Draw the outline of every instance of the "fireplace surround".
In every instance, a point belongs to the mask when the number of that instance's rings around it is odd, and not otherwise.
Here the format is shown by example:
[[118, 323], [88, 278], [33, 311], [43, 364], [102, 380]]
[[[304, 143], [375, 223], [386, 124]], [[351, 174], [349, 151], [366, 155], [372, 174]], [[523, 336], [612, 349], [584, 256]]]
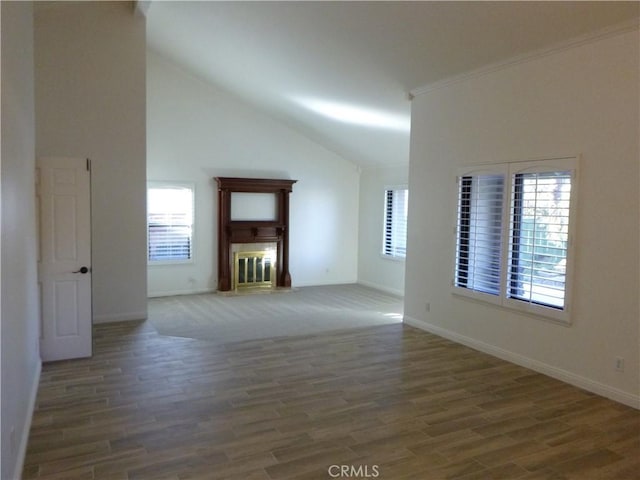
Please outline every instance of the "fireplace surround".
[[[268, 179], [225, 177], [215, 177], [218, 187], [218, 292], [228, 292], [235, 288], [237, 283], [232, 275], [233, 268], [232, 245], [238, 244], [276, 243], [276, 259], [273, 266], [276, 288], [291, 288], [291, 277], [289, 271], [289, 196], [296, 180], [282, 179]], [[264, 193], [273, 195], [273, 213], [258, 212], [255, 219], [251, 219], [251, 212], [233, 213], [239, 210], [236, 204], [232, 205], [235, 193], [255, 194], [259, 202], [264, 203]], [[246, 202], [250, 209], [252, 201]], [[241, 198], [234, 199], [239, 203]]]

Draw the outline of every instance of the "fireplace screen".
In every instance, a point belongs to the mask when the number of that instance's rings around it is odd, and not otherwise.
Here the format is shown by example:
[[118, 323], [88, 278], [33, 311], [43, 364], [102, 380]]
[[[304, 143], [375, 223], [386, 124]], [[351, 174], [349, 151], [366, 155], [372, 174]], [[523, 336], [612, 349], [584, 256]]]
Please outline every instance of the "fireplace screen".
[[258, 252], [238, 252], [234, 253], [234, 267], [235, 289], [252, 288], [270, 288], [273, 286], [274, 270], [274, 265], [273, 252], [267, 251], [262, 251]]

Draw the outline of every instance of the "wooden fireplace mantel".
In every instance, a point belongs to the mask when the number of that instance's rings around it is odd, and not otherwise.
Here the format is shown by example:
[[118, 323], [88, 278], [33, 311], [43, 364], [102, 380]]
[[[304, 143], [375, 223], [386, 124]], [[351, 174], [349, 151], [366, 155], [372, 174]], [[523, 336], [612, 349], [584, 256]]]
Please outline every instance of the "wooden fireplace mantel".
[[[267, 179], [224, 177], [215, 177], [218, 187], [218, 291], [228, 291], [232, 290], [230, 252], [232, 243], [252, 243], [275, 242], [277, 246], [276, 279], [276, 287], [291, 288], [291, 277], [289, 271], [289, 197], [296, 180], [280, 179]], [[272, 221], [255, 221], [251, 220], [231, 221], [231, 196], [232, 192], [264, 193], [276, 193], [276, 218]]]

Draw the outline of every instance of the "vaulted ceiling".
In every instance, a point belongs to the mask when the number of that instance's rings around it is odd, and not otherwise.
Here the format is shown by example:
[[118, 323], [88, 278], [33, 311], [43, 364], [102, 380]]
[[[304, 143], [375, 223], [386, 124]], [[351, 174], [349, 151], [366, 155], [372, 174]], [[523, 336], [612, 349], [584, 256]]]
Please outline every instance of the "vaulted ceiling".
[[362, 167], [408, 163], [409, 153], [410, 103], [408, 93], [426, 85], [584, 36], [636, 22], [640, 14], [640, 2], [396, 2], [214, 2], [152, 1], [147, 13], [147, 35], [149, 48], [166, 56], [198, 76], [235, 95]]

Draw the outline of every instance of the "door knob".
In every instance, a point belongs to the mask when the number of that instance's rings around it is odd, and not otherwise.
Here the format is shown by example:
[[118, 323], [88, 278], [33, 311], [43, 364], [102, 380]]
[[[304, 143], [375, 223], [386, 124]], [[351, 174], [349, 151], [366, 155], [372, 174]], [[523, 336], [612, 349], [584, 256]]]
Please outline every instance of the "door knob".
[[85, 274], [89, 272], [89, 270], [86, 266], [82, 266], [79, 270], [71, 272], [74, 273], [78, 273]]

